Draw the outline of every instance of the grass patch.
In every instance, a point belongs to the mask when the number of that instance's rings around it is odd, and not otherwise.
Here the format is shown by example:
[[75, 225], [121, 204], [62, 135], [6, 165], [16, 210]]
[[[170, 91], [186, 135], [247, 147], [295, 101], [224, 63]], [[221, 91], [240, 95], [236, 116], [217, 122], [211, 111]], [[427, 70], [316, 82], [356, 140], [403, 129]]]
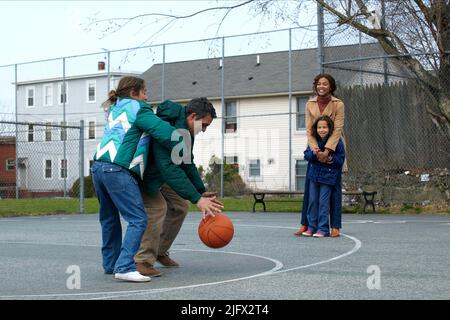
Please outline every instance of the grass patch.
[[[75, 198], [41, 198], [37, 199], [0, 199], [0, 217], [21, 216], [26, 216], [79, 213], [79, 199]], [[376, 207], [376, 213], [389, 214], [389, 213], [440, 214], [450, 214], [450, 209], [447, 203], [446, 204], [421, 206], [411, 205], [380, 207]], [[224, 204], [223, 212], [252, 212], [253, 205], [254, 201], [253, 197], [243, 197], [235, 198], [229, 197], [221, 200]], [[299, 213], [302, 206], [302, 202], [300, 198], [293, 198], [288, 202], [266, 202], [266, 208], [267, 212], [286, 212]], [[85, 213], [98, 213], [99, 207], [97, 198], [85, 198]], [[343, 213], [362, 213], [362, 207], [358, 206], [352, 207], [343, 207]], [[194, 213], [199, 211], [195, 204], [190, 204], [189, 211]], [[262, 204], [256, 204], [256, 212], [263, 212]], [[286, 200], [286, 197], [282, 198], [271, 198], [271, 200]], [[371, 208], [367, 208], [367, 213], [371, 213]]]
[[[11, 216], [27, 216], [40, 215], [63, 214], [79, 213], [79, 199], [71, 198], [41, 198], [37, 199], [4, 199], [0, 200], [0, 216], [6, 217]], [[85, 201], [85, 213], [98, 213], [98, 202], [96, 198], [87, 198]]]
[[[11, 216], [42, 215], [79, 213], [79, 199], [75, 198], [41, 198], [37, 199], [4, 199], [0, 200], [0, 216], [6, 217]], [[252, 212], [253, 202], [253, 197], [244, 197], [240, 198], [225, 198], [221, 200], [224, 204], [224, 212], [237, 212], [235, 211]], [[301, 204], [299, 199], [294, 199], [294, 202], [270, 202], [266, 203], [266, 210], [272, 212], [300, 212]], [[99, 207], [97, 198], [85, 198], [85, 213], [98, 213]], [[199, 210], [195, 204], [190, 204], [189, 212], [198, 212]], [[262, 204], [257, 204], [256, 209], [257, 212], [263, 212]]]
[[[248, 212], [252, 212], [253, 207], [254, 199], [253, 197], [241, 197], [237, 198], [228, 197], [219, 200], [224, 204], [223, 212], [234, 212], [239, 211]], [[300, 212], [302, 204], [301, 198], [293, 198], [286, 202], [266, 202], [266, 212]], [[255, 209], [256, 212], [263, 212], [263, 204], [257, 203]], [[190, 204], [189, 211], [200, 211], [195, 204]], [[271, 198], [271, 200], [286, 200], [286, 197], [282, 198]]]

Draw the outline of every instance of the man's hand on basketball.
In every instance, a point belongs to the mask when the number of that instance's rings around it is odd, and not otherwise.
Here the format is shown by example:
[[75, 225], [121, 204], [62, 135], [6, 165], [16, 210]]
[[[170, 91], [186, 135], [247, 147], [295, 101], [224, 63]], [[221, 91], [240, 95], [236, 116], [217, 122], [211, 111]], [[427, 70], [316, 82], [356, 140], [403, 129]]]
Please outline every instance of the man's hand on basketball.
[[205, 219], [208, 215], [215, 216], [215, 213], [220, 213], [222, 208], [224, 207], [223, 204], [216, 199], [216, 196], [208, 197], [204, 197], [202, 196], [197, 203], [197, 207], [200, 209], [203, 214], [203, 219]]

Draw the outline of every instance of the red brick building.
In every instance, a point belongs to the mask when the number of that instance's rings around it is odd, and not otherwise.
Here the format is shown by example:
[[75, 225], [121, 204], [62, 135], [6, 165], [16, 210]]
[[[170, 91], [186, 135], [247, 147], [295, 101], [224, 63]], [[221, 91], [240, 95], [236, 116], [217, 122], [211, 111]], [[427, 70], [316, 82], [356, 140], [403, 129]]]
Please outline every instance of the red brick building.
[[4, 198], [9, 197], [8, 194], [11, 190], [14, 190], [15, 185], [16, 181], [16, 177], [15, 156], [16, 152], [15, 147], [15, 137], [4, 136], [0, 136], [0, 197]]

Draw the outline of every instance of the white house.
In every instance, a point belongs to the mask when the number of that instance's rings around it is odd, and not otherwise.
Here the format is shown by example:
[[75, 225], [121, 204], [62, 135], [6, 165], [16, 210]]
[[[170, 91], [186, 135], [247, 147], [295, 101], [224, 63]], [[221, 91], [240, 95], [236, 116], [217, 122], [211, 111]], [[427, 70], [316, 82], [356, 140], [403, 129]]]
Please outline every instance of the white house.
[[[151, 102], [157, 103], [165, 99], [170, 99], [184, 104], [194, 97], [205, 96], [213, 102], [218, 117], [205, 133], [200, 133], [196, 139], [194, 154], [196, 164], [207, 168], [212, 155], [222, 157], [222, 117], [224, 117], [224, 158], [227, 163], [234, 163], [238, 165], [240, 174], [246, 184], [253, 189], [289, 190], [303, 190], [306, 169], [306, 162], [303, 155], [306, 145], [305, 118], [305, 104], [313, 92], [313, 79], [318, 74], [317, 55], [317, 48], [291, 51], [291, 104], [289, 100], [289, 52], [285, 51], [237, 56], [217, 58], [168, 63], [164, 65], [164, 77], [162, 77], [162, 64], [156, 64], [142, 75], [147, 82]], [[366, 57], [382, 56], [382, 49], [376, 44], [365, 44], [362, 51], [354, 45], [324, 48], [325, 61], [348, 61], [326, 67], [325, 72], [332, 74], [336, 80], [338, 86], [357, 85], [362, 71], [371, 71], [370, 83], [383, 83], [384, 77], [380, 68], [369, 70], [364, 68], [382, 65], [382, 59], [363, 60], [357, 61], [363, 51]], [[224, 83], [223, 87], [225, 108], [221, 104], [222, 88], [222, 70], [224, 74]], [[393, 72], [389, 81], [400, 81]], [[291, 139], [291, 150], [289, 150], [289, 135]], [[390, 71], [394, 70], [394, 65], [390, 64]]]
[[[19, 188], [38, 195], [49, 195], [51, 190], [55, 191], [54, 195], [59, 195], [64, 188], [68, 191], [80, 174], [79, 165], [79, 129], [64, 129], [60, 127], [51, 127], [57, 125], [80, 126], [80, 120], [84, 120], [84, 176], [88, 174], [94, 152], [104, 130], [105, 114], [100, 104], [107, 99], [108, 85], [108, 74], [102, 70], [98, 73], [60, 78], [42, 79], [17, 83], [17, 116], [18, 122], [37, 123], [33, 125], [18, 125], [17, 149], [18, 167], [18, 180]], [[131, 73], [124, 73], [112, 72], [109, 76], [110, 84], [109, 88], [115, 88], [120, 78]]]
[[[240, 174], [247, 186], [256, 189], [302, 190], [306, 169], [303, 152], [306, 147], [305, 116], [305, 103], [313, 93], [312, 82], [319, 69], [317, 63], [317, 48], [291, 51], [291, 100], [289, 100], [289, 53], [285, 51], [226, 57], [223, 62], [218, 58], [185, 61], [154, 65], [141, 75], [147, 82], [150, 103], [157, 103], [167, 98], [184, 104], [194, 97], [207, 96], [214, 104], [218, 117], [205, 133], [197, 135], [194, 151], [195, 163], [207, 168], [213, 155], [221, 158], [223, 141], [223, 154], [226, 162], [238, 165]], [[75, 128], [65, 132], [59, 128], [50, 128], [51, 124], [64, 124], [64, 113], [67, 125], [80, 126], [80, 120], [85, 120], [83, 173], [87, 175], [98, 142], [104, 130], [105, 114], [100, 105], [107, 98], [108, 76], [106, 72], [64, 78], [66, 86], [64, 95], [63, 78], [43, 79], [17, 83], [17, 113], [19, 122], [39, 122], [45, 125], [21, 127], [18, 137], [18, 181], [20, 188], [30, 190], [68, 190], [79, 176], [79, 132]], [[357, 61], [363, 51], [365, 57], [380, 57], [383, 50], [376, 44], [366, 44], [362, 47], [353, 45], [324, 48], [325, 61], [345, 61], [335, 65], [327, 65], [325, 72], [332, 74], [337, 81], [338, 86], [357, 85], [363, 72], [371, 72], [370, 83], [382, 83], [384, 79], [382, 58]], [[113, 72], [109, 74], [110, 88], [115, 88], [120, 77], [131, 74]], [[389, 62], [390, 81], [399, 81], [395, 75], [399, 68]], [[223, 88], [225, 105], [222, 109], [222, 70], [224, 74]], [[224, 123], [224, 131], [222, 140], [222, 119]]]

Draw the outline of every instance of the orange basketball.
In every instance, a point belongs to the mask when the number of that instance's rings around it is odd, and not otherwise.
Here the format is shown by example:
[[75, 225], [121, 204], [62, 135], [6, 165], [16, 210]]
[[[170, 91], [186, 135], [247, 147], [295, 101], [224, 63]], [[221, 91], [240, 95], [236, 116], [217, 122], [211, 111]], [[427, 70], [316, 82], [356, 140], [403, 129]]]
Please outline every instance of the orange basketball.
[[224, 214], [218, 214], [216, 213], [214, 217], [208, 215], [206, 219], [202, 219], [198, 227], [198, 231], [199, 237], [204, 244], [209, 247], [214, 248], [220, 248], [225, 246], [232, 240], [234, 233], [234, 227], [231, 219]]

